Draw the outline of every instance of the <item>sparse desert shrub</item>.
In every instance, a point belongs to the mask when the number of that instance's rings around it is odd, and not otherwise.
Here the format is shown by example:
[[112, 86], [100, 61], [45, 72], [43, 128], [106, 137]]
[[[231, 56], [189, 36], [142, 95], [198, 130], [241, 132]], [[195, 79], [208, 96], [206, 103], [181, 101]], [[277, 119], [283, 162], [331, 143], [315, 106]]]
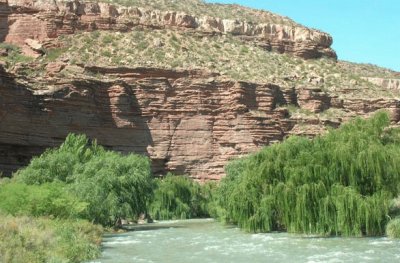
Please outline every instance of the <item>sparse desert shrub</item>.
[[45, 50], [45, 53], [46, 57], [45, 57], [47, 61], [55, 61], [68, 49], [64, 48], [51, 48], [53, 49], [49, 49]]

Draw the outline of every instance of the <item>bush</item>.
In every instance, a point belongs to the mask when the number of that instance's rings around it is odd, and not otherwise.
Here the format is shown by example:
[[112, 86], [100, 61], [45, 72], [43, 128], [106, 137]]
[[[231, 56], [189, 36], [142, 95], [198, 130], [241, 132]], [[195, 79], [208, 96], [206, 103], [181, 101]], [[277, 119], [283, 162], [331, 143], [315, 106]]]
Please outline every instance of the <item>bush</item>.
[[8, 263], [15, 262], [15, 263], [22, 262], [38, 263], [45, 262], [81, 262], [85, 260], [94, 259], [100, 255], [100, 245], [102, 233], [102, 228], [91, 224], [85, 221], [67, 220], [52, 220], [44, 218], [20, 217], [6, 216], [0, 215], [0, 262]]
[[49, 49], [45, 50], [46, 57], [45, 57], [47, 61], [52, 61], [52, 62], [57, 60], [60, 56], [66, 52], [68, 50], [65, 48], [51, 48], [53, 49]]
[[0, 184], [0, 210], [1, 212], [13, 215], [46, 216], [51, 216], [59, 218], [77, 218], [83, 214], [87, 207], [87, 203], [81, 201], [75, 196], [65, 190], [66, 186], [64, 183], [48, 183], [40, 185], [29, 185], [18, 183], [9, 182]]
[[66, 183], [69, 191], [74, 194], [82, 201], [88, 204], [83, 217], [96, 223], [109, 226], [113, 225], [122, 218], [135, 218], [141, 213], [145, 213], [147, 202], [152, 192], [152, 184], [150, 172], [150, 163], [147, 157], [132, 154], [124, 156], [118, 153], [106, 150], [95, 142], [89, 142], [87, 136], [70, 134], [59, 148], [48, 150], [39, 157], [33, 159], [28, 167], [17, 172], [16, 180], [23, 183], [40, 185], [45, 183], [59, 181]]
[[386, 235], [391, 238], [400, 238], [400, 218], [396, 218], [391, 220], [390, 220], [386, 227]]
[[383, 235], [389, 210], [390, 199], [397, 195], [400, 177], [400, 154], [399, 141], [385, 130], [389, 124], [389, 119], [386, 113], [380, 112], [368, 120], [357, 119], [325, 135], [312, 140], [293, 136], [282, 143], [270, 146], [257, 153], [230, 163], [226, 168], [227, 177], [222, 180], [218, 195], [219, 215], [222, 219], [236, 224], [249, 231], [262, 232], [278, 230], [293, 232], [329, 235], [359, 236], [364, 235]]
[[209, 203], [212, 198], [213, 191], [215, 187], [210, 183], [203, 186], [187, 177], [181, 176], [175, 176], [169, 173], [165, 178], [157, 180], [153, 198], [149, 206], [149, 210], [151, 217], [158, 220], [179, 219], [187, 219], [197, 217], [209, 217]]

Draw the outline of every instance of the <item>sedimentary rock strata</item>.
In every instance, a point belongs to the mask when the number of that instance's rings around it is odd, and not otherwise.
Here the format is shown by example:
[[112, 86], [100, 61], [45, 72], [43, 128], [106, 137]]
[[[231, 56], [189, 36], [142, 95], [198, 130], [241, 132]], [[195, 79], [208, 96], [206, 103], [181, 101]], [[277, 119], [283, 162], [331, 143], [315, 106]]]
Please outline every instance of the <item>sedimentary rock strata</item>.
[[383, 78], [373, 77], [364, 78], [372, 83], [381, 87], [384, 89], [391, 90], [399, 90], [400, 88], [400, 79], [393, 79]]
[[[223, 168], [228, 160], [255, 151], [261, 147], [281, 140], [289, 134], [305, 134], [311, 136], [321, 132], [321, 127], [328, 126], [338, 127], [339, 123], [317, 120], [303, 120], [290, 117], [286, 109], [281, 105], [294, 104], [316, 113], [335, 106], [362, 116], [381, 108], [391, 109], [393, 122], [399, 122], [399, 101], [382, 100], [371, 102], [367, 100], [337, 102], [337, 98], [333, 98], [317, 89], [300, 89], [284, 88], [271, 84], [259, 84], [226, 80], [213, 73], [199, 70], [160, 70], [149, 68], [114, 68], [86, 67], [87, 71], [101, 72], [103, 81], [94, 78], [56, 79], [47, 80], [47, 89], [34, 90], [29, 86], [22, 84], [12, 75], [1, 69], [0, 108], [0, 170], [7, 174], [28, 163], [32, 156], [40, 154], [45, 148], [59, 145], [69, 132], [84, 133], [108, 148], [126, 153], [133, 152], [147, 155], [151, 158], [155, 175], [164, 174], [169, 171], [179, 174], [187, 174], [200, 180], [219, 179], [224, 175]], [[316, 126], [315, 130], [302, 131], [298, 127], [305, 123]]]
[[329, 34], [299, 26], [293, 26], [267, 23], [263, 24], [256, 24], [244, 21], [217, 18], [213, 17], [199, 17], [181, 12], [171, 11], [150, 10], [142, 7], [126, 7], [104, 3], [77, 1], [54, 1], [44, 0], [40, 1], [26, 0], [0, 0], [0, 11], [1, 17], [0, 24], [0, 38], [11, 43], [24, 44], [26, 39], [36, 39], [42, 41], [48, 38], [53, 38], [65, 34], [72, 34], [78, 31], [109, 30], [118, 31], [128, 31], [138, 27], [161, 28], [172, 28], [176, 30], [191, 30], [208, 33], [231, 34], [242, 38], [243, 40], [253, 42], [269, 51], [292, 54], [305, 58], [318, 58], [323, 56], [336, 58], [336, 54], [330, 47], [332, 43], [332, 38]]

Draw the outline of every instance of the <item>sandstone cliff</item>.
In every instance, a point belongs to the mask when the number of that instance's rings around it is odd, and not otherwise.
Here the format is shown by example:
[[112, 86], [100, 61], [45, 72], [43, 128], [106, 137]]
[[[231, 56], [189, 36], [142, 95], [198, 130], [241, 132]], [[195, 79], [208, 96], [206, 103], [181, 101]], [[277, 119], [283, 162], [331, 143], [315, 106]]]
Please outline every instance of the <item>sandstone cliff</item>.
[[[59, 145], [69, 132], [85, 133], [106, 147], [123, 152], [135, 152], [147, 155], [152, 159], [154, 174], [163, 174], [168, 171], [180, 174], [188, 174], [197, 179], [219, 179], [224, 175], [223, 166], [228, 160], [256, 150], [265, 145], [279, 141], [290, 133], [314, 135], [322, 131], [325, 126], [337, 127], [340, 123], [325, 120], [294, 118], [290, 117], [287, 109], [280, 106], [289, 104], [298, 105], [313, 112], [318, 112], [332, 108], [339, 108], [361, 116], [382, 108], [391, 110], [393, 123], [400, 120], [400, 106], [398, 100], [352, 100], [340, 101], [318, 90], [308, 90], [284, 89], [274, 84], [259, 84], [226, 80], [208, 72], [196, 71], [163, 70], [148, 68], [111, 68], [89, 67], [84, 70], [102, 74], [103, 80], [94, 78], [52, 79], [51, 85], [47, 82], [47, 89], [33, 90], [21, 83], [11, 75], [1, 70], [2, 86], [0, 90], [0, 169], [7, 174], [26, 164], [32, 156], [41, 153], [45, 148]], [[300, 130], [303, 124], [309, 124], [307, 131]], [[108, 79], [110, 75], [118, 75], [118, 79]]]
[[324, 56], [336, 58], [336, 54], [330, 47], [332, 43], [332, 37], [325, 33], [300, 26], [267, 23], [255, 24], [251, 22], [206, 16], [200, 17], [182, 12], [153, 10], [142, 7], [127, 7], [105, 3], [70, 1], [54, 1], [44, 0], [40, 1], [24, 0], [1, 0], [0, 5], [0, 12], [3, 18], [0, 22], [0, 38], [11, 43], [24, 44], [26, 39], [30, 38], [42, 41], [47, 38], [53, 38], [65, 34], [72, 34], [78, 31], [108, 30], [126, 32], [138, 27], [159, 28], [172, 28], [176, 30], [193, 30], [213, 34], [231, 34], [258, 45], [269, 51], [294, 54], [304, 58], [316, 58]]

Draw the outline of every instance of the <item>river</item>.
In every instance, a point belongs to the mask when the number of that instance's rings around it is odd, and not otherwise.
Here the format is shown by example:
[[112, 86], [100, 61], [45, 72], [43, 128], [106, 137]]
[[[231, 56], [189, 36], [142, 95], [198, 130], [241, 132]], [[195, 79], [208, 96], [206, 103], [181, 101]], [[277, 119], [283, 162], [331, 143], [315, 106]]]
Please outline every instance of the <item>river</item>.
[[321, 238], [283, 233], [251, 234], [242, 231], [235, 227], [228, 227], [210, 219], [167, 221], [143, 226], [133, 231], [120, 234], [105, 235], [103, 242], [103, 252], [101, 258], [92, 262], [111, 263], [137, 263], [146, 262], [179, 263], [236, 262], [240, 263], [261, 262], [277, 262], [282, 263], [291, 262], [400, 262], [400, 241], [386, 238]]

